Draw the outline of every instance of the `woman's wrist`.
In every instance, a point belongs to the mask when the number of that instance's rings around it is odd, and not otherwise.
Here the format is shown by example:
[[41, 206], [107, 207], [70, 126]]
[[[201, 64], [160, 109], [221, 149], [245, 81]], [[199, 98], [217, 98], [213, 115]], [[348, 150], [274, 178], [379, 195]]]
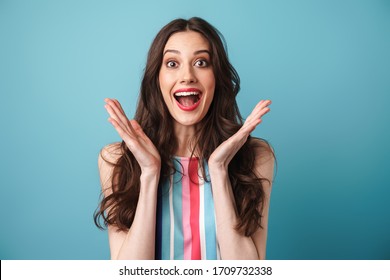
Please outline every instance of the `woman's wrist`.
[[209, 172], [210, 172], [210, 176], [215, 175], [219, 176], [221, 175], [223, 176], [228, 174], [228, 165], [223, 163], [219, 163], [211, 162], [209, 160], [208, 164]]
[[160, 175], [160, 173], [156, 171], [156, 172], [145, 173], [141, 173], [140, 179], [141, 183], [143, 182], [147, 182], [151, 183], [152, 182], [156, 182], [158, 183]]
[[160, 177], [160, 170], [150, 170], [142, 172], [140, 177], [141, 189], [144, 189], [145, 187], [148, 189], [157, 189]]
[[141, 179], [144, 178], [148, 179], [158, 177], [159, 179], [161, 167], [161, 163], [156, 163], [155, 165], [151, 165], [146, 168], [141, 168]]
[[230, 184], [227, 168], [219, 166], [210, 167], [209, 165], [209, 173], [211, 181], [212, 186], [214, 191], [226, 189], [226, 187], [229, 188]]

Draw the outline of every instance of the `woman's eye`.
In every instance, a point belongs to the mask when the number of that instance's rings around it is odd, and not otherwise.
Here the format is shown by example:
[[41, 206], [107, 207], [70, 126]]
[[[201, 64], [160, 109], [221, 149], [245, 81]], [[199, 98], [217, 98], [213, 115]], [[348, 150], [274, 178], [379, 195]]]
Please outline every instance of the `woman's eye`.
[[177, 65], [178, 64], [174, 61], [168, 61], [166, 64], [167, 67], [170, 68], [175, 68]]
[[208, 66], [208, 62], [205, 60], [199, 60], [195, 62], [195, 65], [199, 67], [206, 67]]

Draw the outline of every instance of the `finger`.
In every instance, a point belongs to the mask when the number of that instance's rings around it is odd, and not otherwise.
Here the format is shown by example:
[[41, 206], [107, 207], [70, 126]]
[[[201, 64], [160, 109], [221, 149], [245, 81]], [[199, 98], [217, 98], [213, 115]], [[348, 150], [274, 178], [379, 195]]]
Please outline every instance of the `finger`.
[[253, 118], [246, 121], [243, 126], [246, 127], [250, 127], [254, 129], [262, 120], [262, 118], [265, 114], [269, 112], [270, 110], [269, 108], [265, 108], [261, 111], [255, 116]]
[[256, 119], [258, 119], [262, 117], [270, 111], [270, 108], [268, 107], [264, 107], [266, 108], [263, 108], [257, 112], [256, 113], [253, 118]]
[[262, 119], [257, 119], [249, 123], [244, 125], [240, 130], [240, 131], [243, 136], [240, 137], [248, 137], [256, 128], [262, 121]]
[[271, 101], [269, 100], [264, 100], [266, 101], [261, 100], [256, 106], [248, 118], [249, 119], [257, 119], [270, 111], [270, 108], [268, 107], [271, 103]]
[[247, 118], [247, 120], [252, 120], [254, 118], [258, 118], [259, 114], [258, 113], [264, 108], [270, 105], [271, 104], [270, 100], [261, 100], [255, 107], [252, 111], [250, 115]]
[[142, 128], [136, 120], [130, 120], [130, 123], [134, 130], [136, 134], [145, 140], [149, 140], [149, 138], [144, 132]]
[[129, 148], [134, 146], [134, 141], [130, 135], [123, 129], [115, 119], [111, 118], [108, 119], [108, 120], [114, 127], [118, 133], [119, 135], [125, 142]]
[[128, 119], [125, 113], [119, 103], [119, 102], [114, 99], [106, 99], [105, 101], [107, 102], [105, 108], [107, 106], [111, 107], [113, 114], [113, 118], [114, 116], [116, 120], [126, 126], [128, 125]]
[[111, 99], [107, 98], [105, 100], [106, 104], [111, 107], [114, 114], [113, 114], [116, 118], [117, 121], [122, 127], [124, 129], [129, 133], [134, 134], [132, 135], [137, 136], [136, 132], [133, 128], [122, 107], [119, 101], [115, 99]]
[[106, 104], [105, 107], [110, 116], [110, 118], [114, 119], [116, 122], [122, 129], [123, 130], [130, 134], [131, 133], [132, 133], [130, 129], [129, 131], [128, 125], [127, 123], [123, 123], [122, 119], [120, 118], [119, 117], [116, 112], [115, 112], [110, 104]]
[[108, 103], [104, 106], [106, 110], [107, 111], [111, 118], [115, 119], [118, 123], [122, 122], [118, 115], [114, 109], [111, 105], [112, 104]]
[[143, 135], [144, 135], [142, 128], [139, 125], [135, 120], [129, 120], [128, 123], [128, 127], [132, 134], [136, 137], [140, 137], [144, 139]]
[[[268, 107], [259, 106], [259, 107], [255, 109], [252, 113], [246, 120], [243, 125], [244, 129], [250, 127], [251, 130], [255, 128], [261, 121], [259, 123], [259, 119], [260, 121], [262, 117], [270, 111], [270, 108]], [[246, 129], [245, 131], [247, 131]]]
[[259, 102], [254, 109], [253, 112], [257, 112], [260, 111], [265, 108], [271, 105], [272, 102], [269, 100], [263, 100]]
[[106, 104], [111, 106], [114, 111], [115, 111], [117, 116], [124, 115], [126, 118], [126, 115], [124, 111], [119, 102], [115, 99], [106, 98], [105, 100]]
[[112, 107], [112, 108], [122, 123], [126, 125], [128, 124], [128, 119], [125, 113], [117, 100], [116, 103], [114, 99], [113, 100], [109, 100], [107, 104]]
[[112, 101], [116, 104], [118, 108], [123, 114], [124, 115], [126, 115], [124, 110], [123, 109], [120, 103], [117, 99], [112, 99]]

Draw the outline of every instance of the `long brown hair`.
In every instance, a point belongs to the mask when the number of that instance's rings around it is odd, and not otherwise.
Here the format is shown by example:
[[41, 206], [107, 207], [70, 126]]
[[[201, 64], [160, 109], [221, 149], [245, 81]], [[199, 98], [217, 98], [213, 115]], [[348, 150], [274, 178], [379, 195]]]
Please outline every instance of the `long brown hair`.
[[[159, 84], [159, 73], [163, 58], [163, 51], [166, 43], [172, 34], [189, 30], [198, 32], [204, 36], [210, 44], [211, 60], [216, 83], [214, 98], [207, 114], [197, 127], [196, 133], [191, 146], [193, 152], [202, 160], [208, 160], [213, 151], [223, 142], [239, 130], [242, 125], [242, 119], [236, 101], [236, 96], [240, 89], [240, 79], [235, 69], [229, 62], [223, 37], [218, 30], [201, 18], [195, 17], [188, 20], [177, 19], [164, 26], [156, 36], [149, 50], [138, 102], [135, 118], [159, 151], [161, 158], [160, 182], [168, 179], [171, 174], [178, 171], [174, 169], [172, 160], [177, 147], [177, 141], [173, 129], [173, 120], [163, 99]], [[250, 137], [231, 161], [228, 168], [229, 176], [233, 191], [239, 219], [236, 229], [247, 236], [253, 234], [261, 225], [261, 215], [264, 196], [262, 181], [267, 179], [259, 178], [254, 171], [256, 150], [260, 148], [272, 152], [266, 140], [255, 141]], [[100, 228], [105, 228], [101, 225], [100, 216], [104, 222], [104, 226], [113, 225], [124, 231], [129, 229], [133, 221], [140, 191], [140, 180], [141, 170], [136, 160], [123, 141], [119, 147], [121, 154], [117, 162], [110, 162], [114, 167], [112, 177], [112, 194], [102, 199], [100, 206], [95, 212], [94, 216], [95, 224]], [[203, 174], [205, 174], [204, 167], [202, 166]]]

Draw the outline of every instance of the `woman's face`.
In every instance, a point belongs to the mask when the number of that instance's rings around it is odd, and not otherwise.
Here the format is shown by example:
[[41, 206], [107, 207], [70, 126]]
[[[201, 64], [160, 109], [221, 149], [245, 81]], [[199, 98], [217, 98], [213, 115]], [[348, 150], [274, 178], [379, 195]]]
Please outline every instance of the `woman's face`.
[[163, 59], [159, 76], [159, 81], [164, 100], [170, 113], [176, 122], [175, 125], [180, 124], [186, 126], [190, 126], [198, 123], [203, 119], [207, 112], [213, 99], [215, 87], [215, 79], [211, 62], [209, 42], [199, 33], [192, 31], [176, 32], [170, 37], [165, 46], [163, 55]]

